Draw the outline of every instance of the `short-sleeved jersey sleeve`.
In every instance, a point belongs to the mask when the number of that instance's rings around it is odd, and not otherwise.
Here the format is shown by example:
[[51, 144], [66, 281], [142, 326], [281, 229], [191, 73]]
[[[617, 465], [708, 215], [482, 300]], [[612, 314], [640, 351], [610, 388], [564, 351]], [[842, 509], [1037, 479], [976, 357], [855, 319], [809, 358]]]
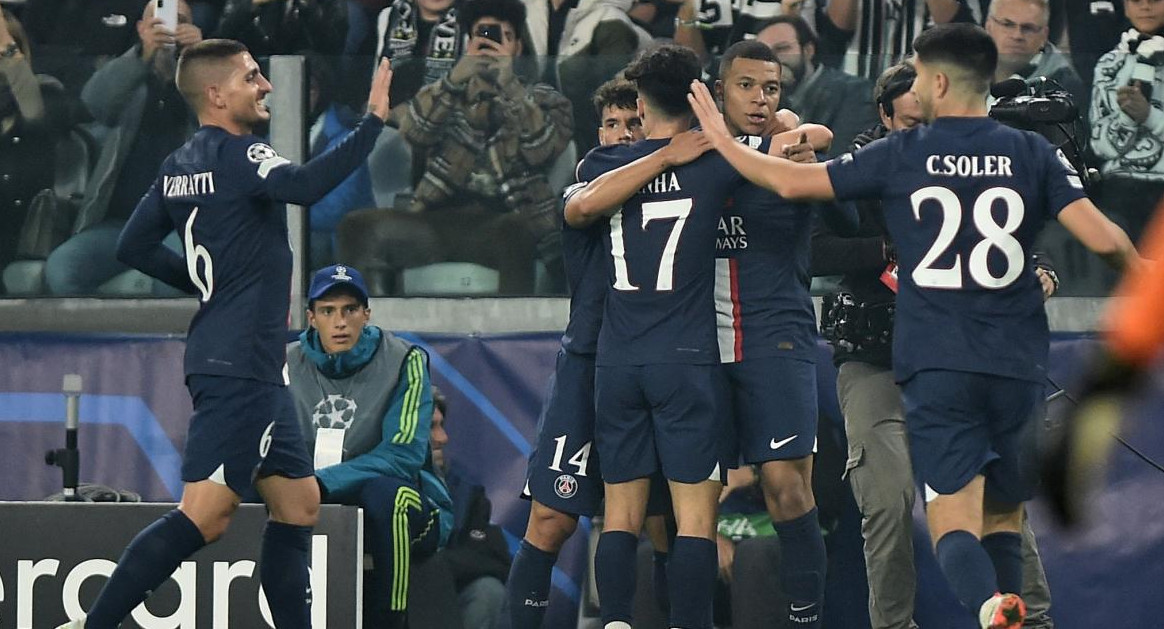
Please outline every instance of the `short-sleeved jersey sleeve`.
[[1045, 178], [1047, 205], [1046, 209], [1048, 218], [1056, 218], [1060, 211], [1070, 204], [1086, 196], [1079, 174], [1061, 150], [1056, 148], [1047, 141], [1040, 137], [1040, 143], [1036, 150], [1042, 158], [1045, 168]]
[[880, 196], [885, 185], [889, 180], [888, 175], [893, 162], [893, 148], [888, 138], [882, 138], [867, 145], [860, 150], [840, 156], [827, 162], [827, 170], [837, 201], [844, 201]]

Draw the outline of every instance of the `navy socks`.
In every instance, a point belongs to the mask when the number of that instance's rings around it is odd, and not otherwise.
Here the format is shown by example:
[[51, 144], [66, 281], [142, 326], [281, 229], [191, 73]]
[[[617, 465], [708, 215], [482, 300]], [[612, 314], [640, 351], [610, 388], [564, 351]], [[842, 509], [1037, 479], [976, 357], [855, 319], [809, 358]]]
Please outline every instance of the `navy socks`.
[[544, 551], [523, 539], [512, 563], [506, 586], [510, 615], [511, 629], [540, 629], [548, 604], [551, 588], [552, 569], [557, 559], [557, 554]]
[[118, 565], [87, 615], [86, 624], [87, 629], [114, 629], [154, 590], [158, 587], [178, 568], [182, 561], [204, 546], [205, 540], [195, 524], [180, 510], [174, 509], [140, 532], [130, 543], [119, 560]]
[[818, 520], [816, 507], [794, 520], [772, 523], [780, 542], [781, 556], [781, 581], [783, 589], [789, 597], [789, 619], [794, 627], [812, 628], [820, 627], [821, 623], [827, 555]]

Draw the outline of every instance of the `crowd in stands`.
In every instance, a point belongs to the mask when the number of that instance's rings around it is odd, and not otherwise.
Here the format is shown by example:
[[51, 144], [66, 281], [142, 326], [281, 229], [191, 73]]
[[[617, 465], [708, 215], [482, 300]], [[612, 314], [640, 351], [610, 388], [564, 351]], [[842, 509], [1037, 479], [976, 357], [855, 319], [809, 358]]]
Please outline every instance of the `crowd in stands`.
[[[1164, 88], [1164, 4], [1147, 0], [1071, 3], [1060, 0], [784, 0], [776, 2], [646, 0], [177, 0], [178, 23], [168, 25], [154, 15], [155, 0], [4, 0], [0, 34], [0, 293], [11, 295], [174, 294], [119, 264], [112, 255], [119, 230], [153, 179], [162, 158], [188, 138], [195, 124], [173, 85], [174, 61], [184, 46], [211, 36], [239, 39], [258, 56], [301, 55], [308, 57], [308, 153], [315, 155], [342, 140], [359, 118], [375, 58], [393, 59], [392, 118], [368, 164], [311, 210], [306, 266], [314, 269], [341, 258], [366, 270], [372, 294], [563, 294], [566, 290], [557, 238], [561, 189], [573, 181], [573, 166], [595, 143], [598, 116], [590, 102], [595, 90], [653, 42], [671, 40], [695, 48], [713, 81], [717, 56], [732, 42], [753, 38], [771, 46], [783, 65], [784, 103], [804, 121], [830, 126], [836, 138], [827, 158], [849, 151], [857, 134], [877, 123], [872, 81], [910, 51], [911, 38], [933, 23], [961, 21], [983, 24], [1001, 50], [996, 82], [1014, 78], [1069, 92], [1079, 112], [1078, 147], [1096, 173], [1091, 194], [1136, 239], [1164, 189]], [[1046, 250], [1062, 261], [1063, 295], [1104, 295], [1111, 285], [1050, 233]]]

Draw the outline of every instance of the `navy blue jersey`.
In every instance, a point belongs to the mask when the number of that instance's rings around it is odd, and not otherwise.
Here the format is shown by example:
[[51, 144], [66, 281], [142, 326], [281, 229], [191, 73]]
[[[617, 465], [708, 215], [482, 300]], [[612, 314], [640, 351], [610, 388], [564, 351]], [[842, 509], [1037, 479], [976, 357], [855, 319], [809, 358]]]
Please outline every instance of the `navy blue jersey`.
[[[563, 349], [577, 354], [592, 355], [596, 353], [605, 299], [607, 291], [605, 253], [603, 243], [607, 230], [607, 222], [601, 220], [581, 229], [574, 228], [563, 222], [562, 231], [562, 244], [564, 264], [570, 291], [570, 315], [562, 340]], [[578, 184], [568, 187], [564, 194], [566, 201], [574, 193], [582, 189], [585, 182], [580, 180]]]
[[[163, 162], [159, 176], [139, 204], [119, 240], [118, 256], [121, 261], [200, 297], [201, 305], [189, 326], [184, 373], [238, 377], [283, 384], [291, 285], [292, 260], [284, 202], [311, 205], [337, 185], [365, 160], [383, 126], [379, 119], [368, 115], [344, 142], [304, 166], [293, 166], [257, 137], [235, 135], [217, 127], [205, 126]], [[161, 240], [175, 228], [183, 239], [184, 257], [161, 245]]]
[[[740, 175], [717, 153], [707, 153], [691, 163], [663, 173], [625, 203], [619, 212], [610, 217], [604, 248], [609, 286], [599, 338], [597, 365], [708, 364], [718, 363], [714, 301], [715, 239], [723, 204], [742, 182]], [[650, 154], [668, 144], [668, 139], [648, 139], [629, 145], [614, 145], [595, 149], [579, 164], [579, 179], [584, 182]]]
[[810, 247], [813, 209], [810, 205], [788, 201], [763, 188], [748, 183], [736, 192], [720, 219], [716, 247], [715, 293], [720, 361], [726, 363], [776, 356], [810, 359], [814, 357], [816, 339], [814, 310], [810, 294]]
[[1030, 265], [1030, 248], [1043, 223], [1071, 203], [1085, 196], [1079, 179], [1063, 155], [1037, 134], [1007, 127], [987, 118], [939, 118], [932, 125], [896, 133], [829, 163], [828, 172], [838, 200], [881, 197], [887, 226], [898, 250], [899, 280], [893, 353], [896, 378], [902, 382], [923, 369], [948, 369], [1040, 381], [1044, 375], [1049, 335], [1040, 285]]

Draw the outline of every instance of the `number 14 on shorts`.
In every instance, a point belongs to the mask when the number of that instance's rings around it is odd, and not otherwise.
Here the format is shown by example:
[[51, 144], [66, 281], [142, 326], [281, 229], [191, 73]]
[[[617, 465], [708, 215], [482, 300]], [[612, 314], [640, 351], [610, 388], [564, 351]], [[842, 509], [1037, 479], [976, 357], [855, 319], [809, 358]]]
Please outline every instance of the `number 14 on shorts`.
[[[587, 469], [593, 441], [587, 441], [583, 446], [576, 451], [567, 459], [566, 464], [576, 467], [575, 475], [587, 477]], [[567, 440], [567, 435], [563, 434], [553, 439], [556, 445], [554, 455], [550, 465], [548, 469], [558, 472], [562, 472], [562, 459], [566, 452]]]

